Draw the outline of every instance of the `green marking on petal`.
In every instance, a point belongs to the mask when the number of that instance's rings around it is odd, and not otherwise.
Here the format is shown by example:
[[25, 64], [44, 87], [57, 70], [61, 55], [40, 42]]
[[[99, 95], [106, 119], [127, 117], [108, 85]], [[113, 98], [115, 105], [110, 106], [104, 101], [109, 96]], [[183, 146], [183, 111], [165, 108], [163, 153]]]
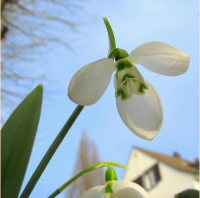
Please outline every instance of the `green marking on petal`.
[[121, 99], [124, 100], [129, 96], [123, 91], [125, 90], [122, 89], [117, 89], [117, 94], [116, 92], [117, 97], [121, 96]]
[[112, 189], [113, 181], [109, 181], [111, 182], [107, 182], [106, 189], [105, 190], [105, 194], [111, 194], [113, 192]]
[[116, 91], [115, 93], [116, 97], [122, 97], [119, 99], [123, 100], [127, 100], [132, 97], [132, 94], [141, 95], [145, 94], [145, 88], [146, 90], [148, 89], [148, 85], [146, 84], [144, 79], [140, 72], [139, 71], [135, 66], [135, 65], [131, 63], [128, 59], [124, 58], [126, 59], [122, 59], [117, 62], [117, 69], [115, 81], [115, 87]]
[[144, 94], [144, 92], [145, 94], [144, 89], [148, 89], [148, 86], [146, 84], [142, 83], [140, 83], [139, 87], [138, 92]]
[[117, 72], [121, 71], [128, 68], [132, 68], [133, 67], [132, 63], [127, 59], [126, 58], [119, 60], [117, 63]]
[[125, 74], [122, 78], [122, 82], [126, 80], [128, 77], [128, 79], [131, 78], [131, 79], [135, 78], [133, 75], [129, 74]]

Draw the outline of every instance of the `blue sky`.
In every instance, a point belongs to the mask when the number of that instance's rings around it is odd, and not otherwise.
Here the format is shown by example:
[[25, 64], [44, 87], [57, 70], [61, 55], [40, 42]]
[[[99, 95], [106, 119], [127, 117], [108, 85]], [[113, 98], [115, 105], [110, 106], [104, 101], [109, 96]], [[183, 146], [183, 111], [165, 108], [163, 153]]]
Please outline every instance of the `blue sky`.
[[[53, 80], [44, 88], [44, 99], [40, 123], [28, 169], [25, 179], [25, 184], [48, 148], [76, 106], [67, 96], [67, 90], [69, 82], [75, 72], [83, 66], [91, 62], [107, 56], [108, 48], [108, 41], [107, 32], [104, 24], [102, 18], [107, 17], [114, 31], [117, 47], [124, 49], [129, 53], [138, 46], [149, 41], [159, 41], [167, 43], [184, 52], [191, 56], [190, 65], [188, 70], [185, 74], [175, 77], [163, 76], [147, 70], [140, 65], [137, 67], [143, 75], [143, 77], [152, 83], [159, 94], [162, 101], [164, 112], [164, 121], [160, 132], [153, 141], [149, 141], [141, 139], [131, 132], [123, 123], [117, 111], [115, 100], [113, 78], [105, 93], [97, 103], [89, 107], [85, 107], [52, 159], [31, 195], [31, 198], [42, 197], [47, 197], [58, 187], [71, 177], [75, 163], [79, 142], [83, 131], [86, 131], [89, 137], [95, 141], [102, 161], [114, 161], [126, 165], [132, 147], [136, 146], [166, 154], [171, 155], [176, 151], [184, 158], [192, 161], [199, 156], [199, 54], [199, 29], [198, 24], [199, 20], [198, 1], [176, 0], [177, 1], [167, 0], [140, 0], [108, 1], [104, 0], [100, 1], [94, 0], [83, 4], [87, 13], [93, 17], [95, 22], [89, 23], [81, 26], [78, 30], [87, 35], [77, 40], [73, 45], [75, 53], [62, 46], [56, 48], [46, 56], [43, 57], [42, 64], [47, 68], [46, 77]], [[117, 169], [118, 179], [122, 179], [124, 171], [121, 169]], [[60, 37], [66, 37], [67, 32], [60, 32]], [[58, 197], [63, 198], [65, 193], [61, 193]]]

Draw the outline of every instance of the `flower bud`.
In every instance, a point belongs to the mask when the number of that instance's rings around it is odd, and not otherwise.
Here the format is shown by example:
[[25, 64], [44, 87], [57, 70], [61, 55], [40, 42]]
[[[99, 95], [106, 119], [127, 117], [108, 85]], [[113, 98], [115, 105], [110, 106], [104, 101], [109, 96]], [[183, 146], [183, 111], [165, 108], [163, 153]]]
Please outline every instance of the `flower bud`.
[[117, 177], [115, 170], [112, 168], [110, 167], [106, 170], [105, 177], [106, 182], [114, 180], [117, 181], [118, 180]]

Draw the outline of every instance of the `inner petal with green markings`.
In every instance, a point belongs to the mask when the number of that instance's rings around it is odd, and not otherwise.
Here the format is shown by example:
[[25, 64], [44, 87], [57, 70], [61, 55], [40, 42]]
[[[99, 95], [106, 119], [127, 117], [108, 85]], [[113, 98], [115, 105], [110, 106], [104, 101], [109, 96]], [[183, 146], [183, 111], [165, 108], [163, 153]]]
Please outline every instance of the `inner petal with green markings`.
[[120, 60], [117, 63], [117, 70], [114, 78], [115, 86], [115, 91], [116, 89], [115, 95], [116, 97], [120, 97], [122, 101], [123, 100], [128, 100], [134, 94], [138, 95], [142, 95], [145, 94], [145, 88], [147, 91], [148, 87], [147, 84], [146, 84], [144, 79], [140, 72], [138, 70], [133, 63], [128, 60], [128, 59], [125, 58]]

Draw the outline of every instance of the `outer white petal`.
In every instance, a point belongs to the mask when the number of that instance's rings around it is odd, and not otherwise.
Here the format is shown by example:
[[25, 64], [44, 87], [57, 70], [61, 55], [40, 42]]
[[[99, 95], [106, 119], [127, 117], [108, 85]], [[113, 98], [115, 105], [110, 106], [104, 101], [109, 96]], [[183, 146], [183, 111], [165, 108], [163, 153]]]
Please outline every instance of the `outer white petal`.
[[167, 44], [160, 42], [149, 42], [142, 45], [141, 45], [131, 52], [128, 58], [129, 59], [134, 63], [143, 65], [146, 68], [154, 72], [165, 75], [174, 76], [182, 74], [188, 69], [190, 58], [190, 56], [183, 52]]
[[100, 185], [102, 186], [97, 186], [92, 188], [84, 193], [80, 198], [104, 198], [105, 190], [105, 185]]
[[114, 193], [110, 193], [112, 194], [106, 194], [105, 193], [104, 198], [123, 198], [118, 196]]
[[83, 67], [75, 73], [70, 82], [68, 89], [68, 95], [71, 100], [78, 104], [82, 106], [86, 106], [91, 105], [97, 102], [103, 94], [108, 86], [110, 82], [112, 74], [115, 69], [115, 64], [112, 59], [106, 58], [104, 58], [89, 64]]
[[135, 183], [128, 181], [122, 180], [124, 181], [117, 181], [113, 183], [112, 188], [114, 195], [115, 193], [117, 197], [124, 198], [148, 198], [148, 194], [147, 193], [142, 187]]
[[161, 127], [163, 119], [163, 111], [161, 101], [158, 94], [157, 93], [153, 86], [147, 81], [145, 81], [150, 89], [146, 90], [144, 95], [135, 95], [134, 93], [130, 99], [126, 101], [122, 101], [119, 97], [117, 99], [116, 97], [117, 108], [120, 115], [123, 121], [128, 128], [133, 132], [140, 137], [144, 139], [151, 140], [157, 135]]

